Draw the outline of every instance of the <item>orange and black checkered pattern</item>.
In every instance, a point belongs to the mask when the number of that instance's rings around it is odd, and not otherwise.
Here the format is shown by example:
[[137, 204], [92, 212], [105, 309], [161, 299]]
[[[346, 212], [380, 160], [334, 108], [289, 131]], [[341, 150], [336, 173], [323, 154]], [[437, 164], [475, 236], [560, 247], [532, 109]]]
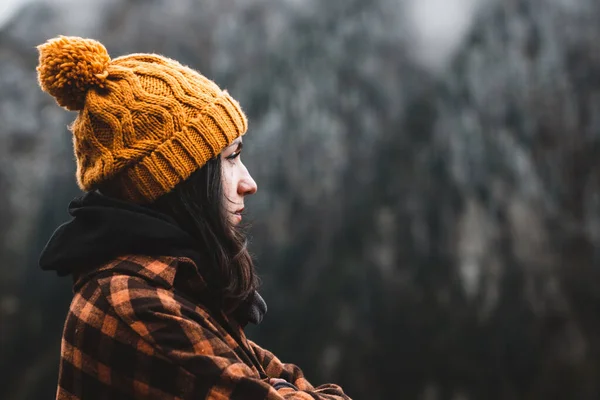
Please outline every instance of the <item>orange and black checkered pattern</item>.
[[[121, 256], [89, 275], [78, 276], [74, 285], [75, 294], [66, 321], [63, 334], [57, 399], [65, 400], [94, 399], [328, 399], [349, 399], [339, 386], [331, 384], [314, 387], [305, 379], [301, 370], [295, 365], [283, 363], [271, 353], [246, 338], [243, 329], [232, 319], [223, 314], [218, 315], [195, 301], [177, 285], [176, 272], [188, 268], [198, 268], [189, 258], [135, 256]], [[281, 378], [295, 385], [298, 390], [291, 387], [275, 388], [269, 384], [269, 378]], [[197, 288], [203, 282], [195, 282]]]

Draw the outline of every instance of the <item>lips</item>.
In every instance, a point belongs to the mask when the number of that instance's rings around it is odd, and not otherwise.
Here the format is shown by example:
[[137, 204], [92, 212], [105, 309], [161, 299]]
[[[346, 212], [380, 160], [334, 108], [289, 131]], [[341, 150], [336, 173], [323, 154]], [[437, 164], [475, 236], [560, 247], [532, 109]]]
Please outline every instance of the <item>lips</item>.
[[242, 208], [237, 210], [232, 214], [237, 218], [238, 222], [241, 222], [242, 218], [242, 214], [244, 210], [244, 208]]

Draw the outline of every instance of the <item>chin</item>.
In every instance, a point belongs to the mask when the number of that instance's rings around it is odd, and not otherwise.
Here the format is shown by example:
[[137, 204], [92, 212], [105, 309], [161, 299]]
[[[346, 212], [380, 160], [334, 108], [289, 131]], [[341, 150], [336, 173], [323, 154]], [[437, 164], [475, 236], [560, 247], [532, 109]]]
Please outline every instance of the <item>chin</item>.
[[239, 214], [234, 214], [229, 218], [229, 222], [230, 222], [232, 226], [237, 226], [242, 220], [242, 216]]

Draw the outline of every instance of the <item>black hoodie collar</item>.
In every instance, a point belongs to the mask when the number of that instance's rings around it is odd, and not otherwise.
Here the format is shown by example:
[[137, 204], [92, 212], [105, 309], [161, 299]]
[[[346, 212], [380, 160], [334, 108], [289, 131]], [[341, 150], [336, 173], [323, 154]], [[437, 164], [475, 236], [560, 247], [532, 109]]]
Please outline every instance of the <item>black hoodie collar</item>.
[[[74, 218], [59, 227], [54, 233], [42, 252], [39, 263], [42, 270], [55, 270], [60, 277], [86, 269], [95, 268], [121, 255], [130, 254], [161, 255], [179, 255], [179, 251], [193, 248], [194, 241], [191, 236], [184, 231], [169, 217], [146, 207], [112, 198], [96, 192], [90, 192], [74, 199], [69, 205], [69, 214]], [[196, 255], [193, 259], [197, 263], [201, 262]]]
[[[89, 192], [71, 201], [68, 210], [73, 219], [63, 224], [56, 230], [43, 250], [38, 263], [42, 269], [56, 271], [59, 276], [88, 274], [118, 257], [133, 254], [152, 256], [163, 256], [186, 257], [190, 259], [196, 264], [196, 268], [201, 268], [203, 264], [200, 254], [194, 250], [194, 239], [171, 218], [150, 208], [106, 196], [98, 192]], [[248, 322], [259, 323], [266, 312], [266, 304], [257, 292], [235, 311], [238, 321], [244, 325]]]

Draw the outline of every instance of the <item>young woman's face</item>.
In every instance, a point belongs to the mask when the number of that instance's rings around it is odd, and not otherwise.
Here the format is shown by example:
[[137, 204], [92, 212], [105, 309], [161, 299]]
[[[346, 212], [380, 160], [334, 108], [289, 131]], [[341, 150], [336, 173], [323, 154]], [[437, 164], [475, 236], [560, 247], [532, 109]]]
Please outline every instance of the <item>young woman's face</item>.
[[240, 224], [242, 217], [242, 213], [244, 209], [244, 196], [254, 194], [257, 190], [257, 185], [241, 160], [242, 142], [241, 136], [221, 152], [222, 177], [225, 206], [229, 221], [234, 225]]

